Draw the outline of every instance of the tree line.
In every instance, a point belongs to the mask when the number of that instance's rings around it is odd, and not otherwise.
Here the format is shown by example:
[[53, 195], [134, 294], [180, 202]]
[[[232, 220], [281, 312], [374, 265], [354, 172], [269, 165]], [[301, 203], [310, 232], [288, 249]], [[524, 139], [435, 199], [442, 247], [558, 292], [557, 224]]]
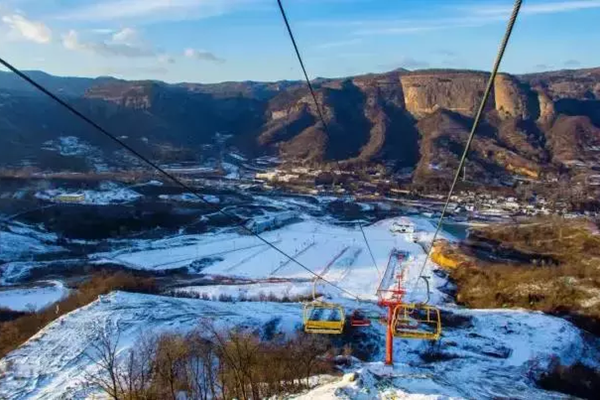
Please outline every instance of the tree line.
[[[296, 393], [309, 388], [313, 375], [334, 372], [337, 350], [326, 340], [301, 333], [291, 338], [276, 334], [267, 341], [256, 332], [238, 329], [227, 332], [220, 331], [211, 322], [203, 321], [195, 330], [187, 334], [175, 333], [166, 333], [156, 336], [143, 336], [132, 349], [119, 353], [119, 327], [113, 327], [102, 331], [93, 344], [88, 356], [98, 367], [86, 376], [87, 384], [92, 391], [100, 390], [113, 400], [196, 399], [260, 399]], [[349, 356], [350, 350], [345, 348], [344, 353]]]

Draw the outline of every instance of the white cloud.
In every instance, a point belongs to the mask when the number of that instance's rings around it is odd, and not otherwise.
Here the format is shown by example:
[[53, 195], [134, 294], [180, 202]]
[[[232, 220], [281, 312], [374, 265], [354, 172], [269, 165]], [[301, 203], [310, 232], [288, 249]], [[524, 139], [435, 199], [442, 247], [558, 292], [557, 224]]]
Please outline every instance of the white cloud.
[[116, 31], [114, 29], [110, 28], [93, 28], [88, 30], [90, 31], [88, 32], [92, 32], [92, 33], [104, 35], [108, 34], [112, 34]]
[[204, 18], [221, 15], [239, 7], [265, 0], [110, 0], [101, 2], [96, 1], [91, 4], [87, 2], [82, 2], [83, 6], [61, 14], [56, 18], [68, 20], [99, 21], [110, 21], [128, 19], [133, 19], [150, 21], [165, 20], [178, 20]]
[[132, 58], [141, 57], [152, 57], [157, 54], [153, 49], [133, 41], [134, 37], [137, 37], [137, 32], [130, 28], [126, 28], [116, 33], [107, 41], [87, 41], [81, 39], [78, 32], [74, 30], [70, 30], [67, 34], [63, 35], [62, 40], [63, 45], [67, 50], [82, 51], [86, 51], [105, 56], [116, 56]]
[[341, 47], [350, 46], [362, 43], [362, 39], [351, 39], [349, 40], [330, 42], [321, 43], [315, 46], [315, 48], [320, 49], [328, 49]]
[[85, 49], [85, 45], [84, 45], [80, 43], [78, 33], [74, 30], [70, 30], [67, 34], [63, 35], [62, 40], [63, 45], [66, 49], [71, 50], [81, 50]]
[[13, 37], [27, 40], [42, 44], [45, 44], [50, 42], [52, 38], [52, 33], [49, 27], [41, 22], [28, 20], [24, 16], [17, 14], [10, 15], [6, 15], [2, 17], [2, 21], [10, 28], [10, 33]]
[[138, 45], [141, 41], [139, 36], [138, 31], [132, 28], [123, 28], [121, 31], [115, 32], [112, 36], [112, 42], [115, 44], [120, 44], [133, 46]]
[[[521, 9], [521, 13], [525, 15], [529, 15], [557, 13], [582, 10], [596, 8], [600, 8], [600, 0], [570, 0], [568, 1], [549, 1], [537, 3], [524, 3]], [[474, 13], [482, 15], [503, 15], [507, 16], [512, 12], [512, 7], [508, 6], [485, 6], [471, 9]]]
[[191, 48], [187, 48], [184, 52], [184, 56], [188, 58], [219, 63], [225, 62], [225, 60], [216, 56], [212, 53], [207, 51], [199, 50]]
[[409, 35], [449, 29], [458, 28], [480, 27], [492, 23], [507, 21], [507, 16], [495, 14], [489, 15], [476, 15], [465, 12], [463, 16], [458, 17], [438, 18], [408, 19], [395, 19], [385, 18], [373, 20], [362, 20], [312, 21], [305, 21], [303, 25], [316, 26], [327, 28], [352, 29], [349, 33], [355, 36], [388, 35]]
[[[507, 21], [512, 10], [512, 6], [508, 4], [481, 5], [484, 1], [479, 1], [475, 6], [452, 8], [454, 14], [446, 18], [397, 19], [392, 16], [378, 19], [352, 20], [327, 20], [303, 21], [303, 25], [318, 26], [327, 29], [353, 29], [350, 33], [356, 36], [385, 35], [407, 35], [459, 28], [473, 28]], [[521, 16], [567, 12], [590, 9], [600, 8], [600, 0], [562, 0], [564, 1], [524, 2], [521, 11]], [[456, 14], [456, 10], [461, 11]], [[507, 1], [503, 3], [511, 3]]]

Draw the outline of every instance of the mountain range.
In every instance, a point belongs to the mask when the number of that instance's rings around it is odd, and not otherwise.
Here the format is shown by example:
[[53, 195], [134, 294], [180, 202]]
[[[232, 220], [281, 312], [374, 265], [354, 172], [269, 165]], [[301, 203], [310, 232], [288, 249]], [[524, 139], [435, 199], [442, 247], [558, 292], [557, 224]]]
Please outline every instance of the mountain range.
[[[415, 181], [447, 180], [456, 168], [489, 76], [486, 72], [461, 70], [399, 70], [335, 79], [318, 78], [313, 83], [327, 127], [319, 121], [317, 109], [305, 83], [300, 81], [197, 83], [168, 84], [160, 81], [127, 81], [109, 77], [89, 78], [57, 77], [38, 71], [25, 72], [136, 149], [159, 162], [203, 160], [226, 148], [236, 150], [248, 156], [277, 155], [286, 163], [320, 165], [336, 161], [348, 167], [382, 163], [397, 171], [409, 171]], [[523, 75], [499, 74], [495, 80], [492, 95], [485, 107], [484, 117], [469, 154], [466, 173], [474, 180], [488, 182], [517, 177], [534, 180], [551, 179], [561, 174], [577, 177], [588, 176], [600, 169], [600, 68], [580, 70], [565, 70]], [[53, 170], [70, 169], [83, 170], [104, 167], [125, 167], [131, 160], [115, 145], [12, 74], [0, 72], [0, 167], [32, 165]]]

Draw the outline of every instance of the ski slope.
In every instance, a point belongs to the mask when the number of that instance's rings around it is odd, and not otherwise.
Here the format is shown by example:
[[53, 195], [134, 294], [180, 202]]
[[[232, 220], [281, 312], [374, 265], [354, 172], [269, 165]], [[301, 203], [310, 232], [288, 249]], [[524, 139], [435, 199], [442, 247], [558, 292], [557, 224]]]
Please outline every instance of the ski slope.
[[[422, 301], [427, 297], [418, 272], [430, 277], [432, 291], [430, 303], [438, 305], [447, 317], [442, 337], [436, 348], [429, 342], [395, 339], [394, 344], [394, 367], [381, 364], [385, 343], [385, 327], [376, 323], [365, 330], [376, 342], [378, 347], [369, 362], [358, 362], [347, 371], [357, 373], [354, 380], [340, 379], [317, 387], [295, 397], [301, 399], [370, 399], [391, 398], [424, 399], [467, 398], [561, 399], [569, 396], [536, 388], [533, 378], [545, 370], [553, 357], [558, 357], [564, 365], [579, 361], [596, 367], [600, 358], [598, 342], [565, 320], [540, 313], [521, 310], [469, 310], [458, 307], [439, 289], [448, 283], [440, 274], [434, 274], [435, 266], [431, 261], [424, 265], [425, 252], [406, 235], [392, 233], [389, 229], [394, 220], [390, 219], [365, 227], [379, 270], [383, 273], [393, 249], [407, 253], [403, 261], [395, 266], [394, 276], [402, 269], [408, 301]], [[143, 334], [171, 331], [186, 332], [197, 327], [203, 318], [209, 318], [221, 327], [246, 327], [259, 331], [269, 322], [275, 323], [278, 330], [290, 335], [301, 326], [301, 304], [260, 302], [233, 303], [114, 292], [108, 296], [58, 319], [0, 362], [0, 371], [8, 365], [12, 367], [0, 381], [0, 395], [13, 399], [33, 399], [84, 398], [90, 394], [83, 384], [85, 374], [95, 370], [94, 360], [86, 356], [99, 333], [111, 326], [118, 326], [121, 332], [119, 350], [124, 351], [132, 347]], [[236, 298], [273, 293], [281, 296], [311, 293], [313, 283], [311, 274], [274, 253], [251, 237], [223, 232], [215, 234], [170, 238], [142, 244], [133, 252], [121, 251], [94, 256], [97, 262], [112, 258], [139, 269], [158, 269], [157, 265], [178, 257], [195, 260], [210, 256], [216, 260], [201, 272], [215, 276], [215, 285], [182, 287], [177, 290], [207, 295], [213, 299], [224, 293]], [[318, 292], [346, 307], [348, 313], [357, 307], [373, 312], [384, 312], [377, 306], [375, 293], [380, 279], [357, 228], [338, 226], [307, 218], [302, 222], [264, 234], [267, 238], [298, 257], [303, 264], [350, 293], [359, 296], [360, 301], [321, 281], [316, 283]], [[244, 277], [244, 285], [225, 285], [216, 280], [218, 276]], [[418, 231], [430, 234], [434, 228], [427, 220], [413, 219]], [[425, 356], [432, 351], [443, 355], [440, 360], [431, 361]]]
[[0, 262], [10, 260], [14, 261], [22, 259], [31, 259], [33, 255], [49, 253], [56, 253], [66, 250], [62, 247], [55, 244], [58, 239], [56, 234], [48, 232], [39, 227], [35, 227], [17, 222], [7, 221], [0, 226]]
[[[229, 232], [223, 232], [201, 235], [191, 235], [145, 243], [142, 249], [95, 254], [91, 256], [92, 261], [98, 264], [110, 262], [119, 263], [133, 269], [158, 271], [191, 267], [196, 272], [220, 278], [227, 277], [254, 280], [258, 282], [273, 278], [312, 281], [317, 274], [329, 281], [336, 282], [339, 287], [363, 299], [376, 300], [376, 290], [392, 249], [404, 250], [414, 256], [411, 262], [418, 263], [425, 255], [421, 246], [408, 240], [405, 235], [392, 233], [389, 228], [395, 219], [389, 219], [364, 227], [377, 266], [376, 268], [357, 225], [349, 227], [330, 224], [305, 215], [304, 220], [273, 231], [264, 232], [261, 236], [298, 261], [300, 265], [253, 236]], [[320, 292], [333, 296], [352, 297], [320, 281], [317, 285]], [[427, 220], [417, 220], [419, 226], [428, 231], [434, 230]], [[194, 267], [194, 261], [209, 264], [200, 270]], [[418, 286], [416, 296], [421, 296], [424, 288]], [[416, 280], [416, 276], [409, 275], [407, 283]], [[425, 272], [431, 276], [431, 263]]]

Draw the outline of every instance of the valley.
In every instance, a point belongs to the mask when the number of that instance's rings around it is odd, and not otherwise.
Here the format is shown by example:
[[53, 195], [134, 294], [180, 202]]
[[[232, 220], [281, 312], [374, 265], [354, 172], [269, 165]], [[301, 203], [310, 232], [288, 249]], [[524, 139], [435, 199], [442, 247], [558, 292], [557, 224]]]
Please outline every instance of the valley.
[[[169, 84], [156, 81], [127, 81], [110, 78], [82, 79], [72, 86], [72, 78], [56, 77], [34, 71], [28, 73], [61, 90], [65, 98], [134, 149], [160, 164], [189, 164], [227, 176], [234, 161], [247, 171], [257, 172], [256, 163], [243, 160], [258, 160], [258, 173], [273, 160], [287, 168], [300, 167], [332, 173], [339, 169], [356, 174], [377, 170], [391, 180], [412, 188], [442, 192], [455, 167], [488, 75], [479, 71], [447, 70], [410, 71], [400, 69], [386, 73], [356, 76], [339, 79], [317, 79], [314, 84], [328, 125], [327, 131], [317, 121], [315, 108], [304, 84], [298, 81], [264, 82], [229, 82], [207, 85], [191, 83]], [[596, 194], [600, 143], [598, 123], [599, 69], [557, 71], [517, 76], [502, 74], [495, 80], [493, 96], [486, 109], [484, 122], [476, 138], [464, 172], [465, 186], [511, 188], [525, 184], [537, 189], [551, 183], [566, 190], [564, 182], [571, 180], [576, 186], [570, 189], [591, 197]], [[125, 168], [143, 172], [144, 167], [116, 145], [74, 119], [7, 73], [0, 73], [0, 104], [3, 110], [0, 126], [5, 133], [1, 139], [0, 166], [13, 174], [39, 172], [117, 173]], [[25, 114], [21, 110], [30, 110], [38, 115]]]
[[[544, 389], [539, 382], [557, 361], [566, 366], [582, 363], [588, 368], [598, 368], [598, 339], [564, 319], [525, 309], [471, 309], [456, 305], [454, 281], [435, 263], [429, 260], [423, 273], [430, 280], [430, 294], [418, 276], [434, 229], [435, 217], [426, 210], [439, 213], [440, 199], [359, 199], [333, 193], [315, 195], [269, 190], [239, 189], [241, 181], [223, 179], [224, 184], [204, 193], [205, 203], [156, 179], [128, 185], [118, 181], [87, 182], [84, 190], [77, 180], [55, 180], [45, 177], [43, 186], [28, 178], [18, 185], [13, 180], [9, 206], [1, 224], [0, 306], [15, 312], [31, 312], [35, 307], [53, 312], [51, 302], [82, 290], [77, 285], [99, 273], [132, 272], [136, 281], [153, 280], [151, 295], [119, 290], [88, 298], [90, 303], [52, 320], [34, 336], [0, 360], [0, 394], [12, 398], [84, 398], [97, 390], [85, 383], [98, 369], [91, 356], [101, 332], [118, 332], [118, 354], [126, 355], [144, 332], [187, 334], [209, 319], [221, 330], [246, 328], [265, 338], [264, 326], [290, 338], [302, 327], [302, 302], [312, 300], [313, 287], [321, 297], [343, 305], [348, 313], [357, 308], [379, 315], [376, 291], [392, 251], [402, 250], [409, 256], [401, 266], [407, 302], [428, 301], [442, 310], [443, 337], [439, 343], [395, 339], [394, 368], [383, 365], [385, 326], [376, 323], [359, 331], [349, 327], [342, 337], [333, 339], [336, 346], [351, 345], [358, 358], [341, 372], [355, 374], [359, 379], [351, 382], [323, 377], [303, 396], [322, 395], [376, 398], [380, 395], [441, 398], [490, 398], [501, 396], [516, 398], [565, 398], [569, 395]], [[306, 267], [337, 287], [315, 280], [311, 273], [238, 227], [242, 222]], [[493, 224], [510, 217], [488, 216], [477, 219], [458, 213], [447, 222]], [[391, 227], [397, 222], [408, 220], [414, 226], [415, 234], [396, 233]], [[357, 224], [361, 223], [371, 246], [368, 250]], [[459, 238], [445, 231], [442, 237], [455, 243]], [[235, 217], [229, 220], [217, 211], [222, 208]], [[83, 197], [60, 197], [79, 192]], [[30, 211], [22, 210], [25, 204], [35, 207]], [[372, 265], [371, 250], [378, 268]], [[347, 294], [359, 296], [359, 303]]]

